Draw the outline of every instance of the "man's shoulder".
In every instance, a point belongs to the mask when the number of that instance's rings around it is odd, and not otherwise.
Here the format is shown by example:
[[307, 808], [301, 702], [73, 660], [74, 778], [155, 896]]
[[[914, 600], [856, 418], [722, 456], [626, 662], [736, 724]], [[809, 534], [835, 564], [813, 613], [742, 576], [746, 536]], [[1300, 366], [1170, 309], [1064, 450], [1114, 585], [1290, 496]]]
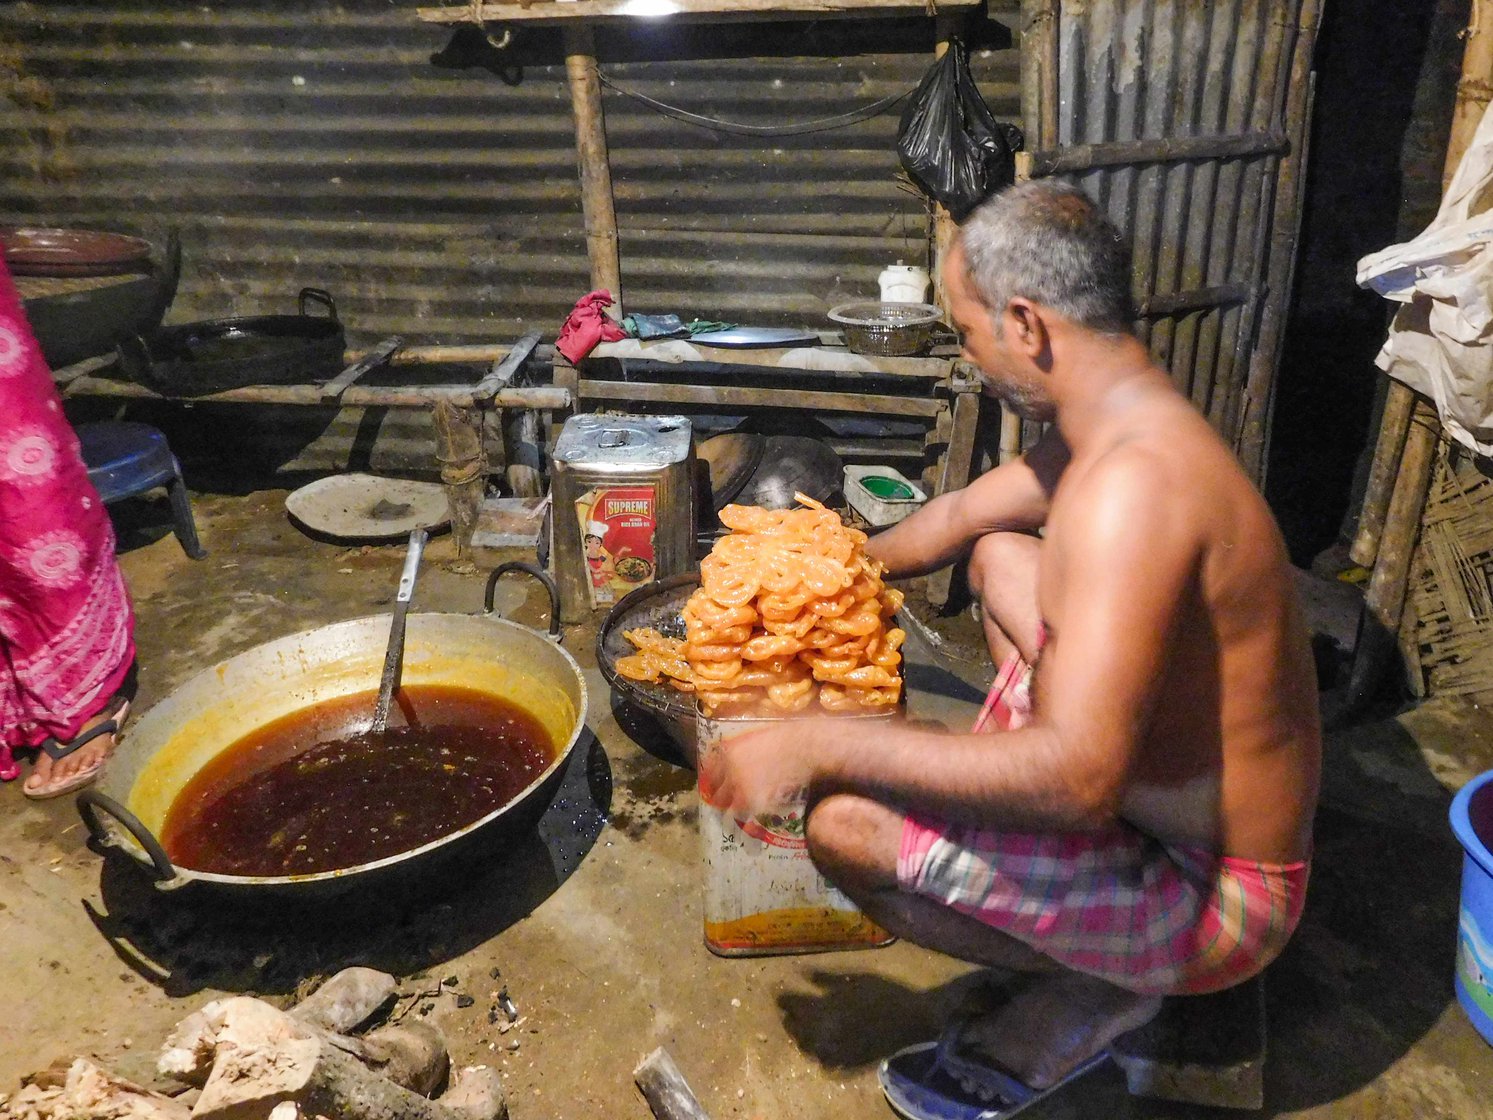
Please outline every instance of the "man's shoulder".
[[1142, 497], [1151, 500], [1164, 500], [1176, 495], [1186, 472], [1174, 449], [1158, 434], [1140, 432], [1125, 434], [1083, 455], [1075, 456], [1065, 497], [1084, 502], [1130, 501]]

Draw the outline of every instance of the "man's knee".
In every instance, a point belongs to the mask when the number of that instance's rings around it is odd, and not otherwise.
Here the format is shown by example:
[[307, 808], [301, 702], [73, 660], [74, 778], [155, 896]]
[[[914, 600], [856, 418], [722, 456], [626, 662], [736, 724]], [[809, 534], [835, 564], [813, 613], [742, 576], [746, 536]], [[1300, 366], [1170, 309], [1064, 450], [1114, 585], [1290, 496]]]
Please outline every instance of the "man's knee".
[[985, 599], [990, 587], [1008, 585], [1013, 582], [1026, 583], [1029, 577], [1034, 582], [1034, 571], [1040, 546], [1038, 539], [1027, 534], [1014, 532], [997, 532], [984, 535], [974, 545], [968, 566], [968, 578], [971, 593], [978, 599]]
[[898, 884], [896, 871], [903, 819], [896, 811], [869, 799], [849, 794], [834, 794], [820, 800], [812, 807], [806, 822], [806, 838], [810, 855], [823, 874], [842, 889], [866, 891], [893, 888]]

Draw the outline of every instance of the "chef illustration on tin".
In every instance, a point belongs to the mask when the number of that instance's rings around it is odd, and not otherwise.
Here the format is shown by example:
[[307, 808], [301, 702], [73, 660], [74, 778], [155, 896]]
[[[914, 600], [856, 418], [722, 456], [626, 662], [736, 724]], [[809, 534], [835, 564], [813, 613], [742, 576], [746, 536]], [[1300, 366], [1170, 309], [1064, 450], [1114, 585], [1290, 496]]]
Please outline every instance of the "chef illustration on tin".
[[614, 559], [604, 546], [604, 541], [608, 528], [606, 523], [592, 519], [586, 526], [584, 537], [584, 551], [592, 588], [593, 601], [599, 604], [614, 602], [611, 584], [615, 573]]

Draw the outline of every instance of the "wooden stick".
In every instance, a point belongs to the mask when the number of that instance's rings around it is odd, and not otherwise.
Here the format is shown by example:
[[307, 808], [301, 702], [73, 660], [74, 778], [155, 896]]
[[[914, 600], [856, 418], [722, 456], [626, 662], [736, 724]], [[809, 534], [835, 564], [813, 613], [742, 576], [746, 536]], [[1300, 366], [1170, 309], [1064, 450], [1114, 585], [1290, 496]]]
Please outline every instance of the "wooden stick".
[[1247, 285], [1233, 283], [1182, 291], [1155, 293], [1141, 300], [1137, 308], [1138, 317], [1157, 317], [1183, 315], [1194, 311], [1243, 304], [1252, 298], [1256, 290]]
[[707, 406], [712, 405], [736, 407], [790, 407], [802, 410], [832, 411], [878, 415], [932, 417], [946, 410], [946, 405], [937, 399], [879, 394], [724, 386], [622, 382], [586, 379], [579, 383], [579, 397], [588, 400], [603, 399]]
[[[955, 392], [949, 438], [937, 491], [940, 495], [964, 488], [970, 481], [981, 400], [977, 381], [975, 391]], [[926, 596], [931, 606], [941, 611], [951, 598], [953, 567], [951, 563], [930, 574], [926, 583]]]
[[1180, 162], [1198, 159], [1241, 158], [1286, 152], [1290, 145], [1283, 131], [1272, 129], [1248, 133], [1151, 139], [1082, 144], [1059, 149], [1039, 150], [1031, 153], [1034, 178], [1102, 168]]
[[[390, 365], [447, 364], [489, 364], [500, 361], [514, 348], [510, 345], [498, 344], [474, 344], [470, 345], [438, 345], [405, 347], [394, 354], [390, 361]], [[555, 351], [551, 343], [537, 346], [532, 356], [539, 362], [549, 362], [553, 360]], [[352, 362], [369, 352], [362, 350], [348, 350], [344, 356], [345, 362]]]
[[507, 387], [536, 349], [541, 338], [538, 331], [524, 334], [479, 383], [473, 393], [474, 399], [482, 400]]
[[[1385, 650], [1394, 648], [1401, 628], [1413, 553], [1420, 530], [1440, 426], [1434, 404], [1415, 394], [1413, 411], [1379, 540], [1373, 575], [1365, 599], [1362, 632], [1384, 630], [1388, 636], [1356, 647], [1349, 688], [1349, 706], [1367, 697], [1380, 674]], [[1443, 173], [1443, 193], [1449, 184], [1471, 141], [1493, 88], [1493, 0], [1473, 0], [1453, 123]], [[1408, 389], [1392, 381], [1372, 471], [1384, 470], [1377, 457], [1381, 449], [1387, 453], [1395, 441], [1383, 433], [1384, 424], [1396, 422]]]
[[389, 358], [403, 345], [403, 340], [398, 336], [391, 336], [381, 342], [372, 350], [360, 357], [322, 387], [322, 398], [324, 403], [335, 403], [346, 389], [363, 376], [374, 369], [388, 362]]
[[350, 1120], [495, 1120], [507, 1112], [501, 1094], [481, 1093], [469, 1101], [458, 1095], [452, 1108], [425, 1097], [445, 1076], [448, 1060], [444, 1039], [428, 1024], [383, 1028], [360, 1040], [332, 1034], [251, 997], [232, 997], [211, 1003], [178, 1026], [177, 1037], [192, 1019], [201, 1018], [207, 1031], [190, 1050], [211, 1055], [211, 1070], [192, 1112], [194, 1120], [239, 1120], [264, 1114], [283, 1101], [295, 1102], [303, 1114], [333, 1116]]
[[445, 486], [452, 519], [452, 536], [456, 546], [456, 563], [465, 567], [470, 565], [471, 543], [486, 486], [487, 463], [482, 440], [480, 414], [474, 409], [459, 409], [446, 400], [434, 404], [433, 417], [442, 481]]
[[660, 1047], [648, 1055], [634, 1071], [634, 1080], [657, 1120], [709, 1120], [708, 1114], [704, 1111], [670, 1054]]
[[1297, 242], [1301, 226], [1301, 204], [1305, 181], [1305, 162], [1311, 92], [1311, 70], [1322, 0], [1302, 0], [1291, 64], [1285, 120], [1296, 123], [1291, 149], [1280, 158], [1265, 288], [1278, 297], [1265, 302], [1245, 384], [1242, 422], [1236, 447], [1246, 471], [1257, 484], [1263, 485], [1269, 430], [1269, 412], [1279, 367], [1290, 288], [1293, 282]]
[[[926, 0], [671, 0], [670, 21], [707, 20], [712, 23], [763, 20], [918, 16], [928, 13], [930, 6]], [[579, 0], [561, 5], [549, 3], [498, 2], [491, 0], [477, 8], [475, 17], [485, 22], [526, 22], [540, 24], [560, 24], [577, 21], [598, 22], [613, 20], [625, 22], [638, 20], [637, 5], [631, 0]], [[416, 8], [420, 21], [447, 24], [469, 23], [475, 18], [472, 4], [456, 6]], [[939, 10], [977, 8], [977, 0], [938, 0]]]
[[[388, 387], [368, 387], [354, 385], [345, 392], [338, 403], [343, 407], [386, 407], [427, 408], [439, 400], [447, 400], [460, 407], [528, 408], [542, 410], [563, 410], [570, 407], [571, 397], [565, 389], [551, 386], [514, 387], [499, 391], [489, 400], [474, 400], [474, 385], [459, 385]], [[310, 385], [283, 386], [250, 386], [189, 398], [168, 398], [133, 382], [91, 377], [86, 375], [69, 382], [64, 395], [154, 400], [185, 400], [191, 403], [231, 403], [323, 406], [320, 386]]]
[[[932, 280], [935, 304], [948, 314], [949, 304], [943, 281], [943, 262], [957, 235], [958, 227], [952, 216], [942, 204], [934, 203], [930, 236], [929, 264]], [[963, 15], [940, 14], [935, 17], [935, 59], [942, 59], [950, 48], [952, 40], [961, 33], [965, 21]]]
[[616, 312], [621, 314], [622, 296], [616, 219], [600, 85], [593, 34], [588, 27], [567, 27], [564, 32], [567, 72], [574, 118], [584, 220], [593, 289], [607, 289], [612, 295]]
[[1388, 509], [1411, 420], [1415, 397], [1409, 386], [1389, 377], [1379, 432], [1367, 481], [1356, 534], [1349, 553], [1353, 562], [1365, 568], [1372, 568], [1376, 561]]
[[340, 971], [325, 981], [310, 995], [295, 1005], [289, 1012], [292, 1017], [330, 1031], [344, 1034], [360, 1026], [395, 996], [397, 989], [395, 978], [390, 974], [366, 967], [351, 967]]
[[1443, 176], [1443, 192], [1449, 184], [1466, 151], [1493, 96], [1493, 3], [1488, 0], [1473, 0], [1465, 43], [1461, 78], [1459, 82]]
[[1419, 533], [1440, 427], [1434, 405], [1417, 394], [1401, 462], [1388, 509], [1378, 554], [1364, 602], [1363, 616], [1347, 693], [1349, 712], [1371, 696], [1383, 672], [1387, 658], [1397, 647], [1414, 549]]
[[115, 1075], [85, 1058], [77, 1058], [58, 1077], [50, 1070], [34, 1077], [0, 1107], [0, 1115], [15, 1118], [37, 1117], [43, 1120], [188, 1120], [191, 1110], [182, 1102], [147, 1090]]

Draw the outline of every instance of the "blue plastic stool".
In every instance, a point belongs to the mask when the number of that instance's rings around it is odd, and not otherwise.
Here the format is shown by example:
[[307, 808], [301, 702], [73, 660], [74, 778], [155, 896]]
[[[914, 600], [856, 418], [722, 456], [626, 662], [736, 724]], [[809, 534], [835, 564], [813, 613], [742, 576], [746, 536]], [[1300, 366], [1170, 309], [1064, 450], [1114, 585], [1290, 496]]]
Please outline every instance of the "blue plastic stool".
[[106, 505], [142, 494], [161, 485], [167, 488], [173, 514], [175, 535], [188, 556], [194, 560], [207, 556], [199, 541], [187, 491], [182, 478], [179, 464], [161, 431], [143, 423], [108, 421], [78, 425], [76, 429], [89, 478]]

